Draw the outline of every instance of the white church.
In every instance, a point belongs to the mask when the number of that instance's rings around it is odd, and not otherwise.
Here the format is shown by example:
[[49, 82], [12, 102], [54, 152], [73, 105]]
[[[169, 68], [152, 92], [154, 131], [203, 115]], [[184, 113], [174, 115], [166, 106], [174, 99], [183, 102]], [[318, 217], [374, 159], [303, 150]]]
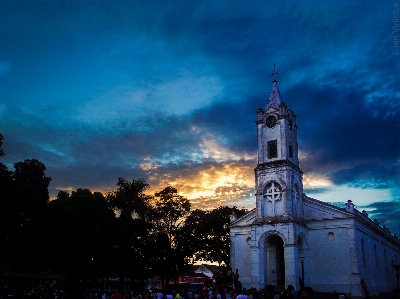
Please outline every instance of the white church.
[[239, 219], [232, 215], [230, 224], [231, 256], [230, 264], [233, 270], [238, 269], [243, 287], [263, 288], [267, 285], [273, 285], [277, 289], [293, 285], [298, 290], [302, 282], [318, 292], [335, 292], [356, 298], [364, 297], [360, 280], [364, 279], [371, 296], [397, 289], [395, 266], [400, 264], [400, 242], [397, 236], [392, 234], [388, 228], [380, 226], [376, 220], [371, 220], [365, 211], [359, 212], [350, 200], [341, 208], [307, 196], [303, 192], [303, 173], [299, 165], [297, 132], [298, 128], [295, 113], [286, 106], [279, 91], [276, 79], [277, 73], [274, 68], [272, 88], [265, 109], [259, 108], [257, 112], [257, 120], [258, 158], [255, 170], [256, 196], [256, 207]]

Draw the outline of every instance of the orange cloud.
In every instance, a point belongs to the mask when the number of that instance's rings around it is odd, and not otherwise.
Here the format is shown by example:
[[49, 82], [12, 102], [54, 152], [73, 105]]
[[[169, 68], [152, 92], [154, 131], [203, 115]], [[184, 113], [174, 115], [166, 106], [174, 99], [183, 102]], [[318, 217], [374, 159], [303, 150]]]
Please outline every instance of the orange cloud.
[[314, 189], [331, 187], [334, 185], [332, 181], [328, 179], [312, 173], [307, 173], [309, 174], [305, 174], [303, 178], [303, 184], [304, 188], [309, 189]]
[[171, 185], [176, 188], [180, 194], [186, 197], [191, 201], [193, 208], [208, 209], [212, 209], [224, 205], [232, 206], [241, 204], [242, 208], [242, 201], [254, 195], [254, 175], [253, 168], [245, 163], [235, 162], [220, 163], [215, 163], [207, 165], [200, 163], [188, 166], [184, 169], [173, 171], [165, 175], [152, 175], [149, 180], [152, 190], [159, 190]]

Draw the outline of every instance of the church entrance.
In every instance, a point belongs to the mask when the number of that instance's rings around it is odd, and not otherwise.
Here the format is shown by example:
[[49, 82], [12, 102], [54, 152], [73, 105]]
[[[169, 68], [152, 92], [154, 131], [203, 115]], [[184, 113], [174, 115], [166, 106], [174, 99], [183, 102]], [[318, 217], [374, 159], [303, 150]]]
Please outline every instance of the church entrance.
[[266, 285], [270, 284], [274, 286], [284, 287], [285, 281], [285, 272], [284, 249], [284, 243], [282, 239], [278, 236], [275, 235], [270, 237], [266, 241], [266, 247], [265, 256], [266, 260], [265, 267], [265, 274], [266, 272], [265, 279], [266, 279], [265, 284]]

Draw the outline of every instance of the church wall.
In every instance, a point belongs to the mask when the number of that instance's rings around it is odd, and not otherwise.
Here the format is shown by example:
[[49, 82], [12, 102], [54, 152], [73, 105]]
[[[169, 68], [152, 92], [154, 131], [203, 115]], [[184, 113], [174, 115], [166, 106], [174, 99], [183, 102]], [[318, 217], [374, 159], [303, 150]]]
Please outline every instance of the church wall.
[[356, 227], [356, 244], [357, 248], [360, 279], [364, 279], [371, 294], [378, 294], [381, 292], [387, 292], [396, 288], [397, 284], [395, 276], [395, 272], [391, 264], [400, 262], [399, 257], [399, 246], [394, 243], [390, 240], [386, 238], [379, 232], [362, 222], [357, 222]]
[[251, 280], [251, 232], [249, 227], [243, 227], [231, 230], [231, 240], [235, 241], [231, 242], [231, 266], [234, 272], [237, 268], [239, 272], [239, 280], [244, 284], [250, 284]]
[[308, 241], [309, 249], [306, 254], [305, 271], [305, 282], [317, 290], [329, 292], [336, 290], [341, 292], [350, 293], [354, 296], [362, 296], [360, 280], [364, 279], [371, 295], [378, 295], [382, 292], [389, 292], [396, 288], [395, 272], [391, 265], [393, 263], [399, 263], [400, 252], [399, 245], [385, 235], [379, 230], [368, 224], [371, 220], [367, 218], [365, 222], [359, 221], [356, 217], [314, 221], [307, 223], [309, 229], [308, 234]]
[[354, 245], [354, 235], [351, 229], [351, 220], [343, 219], [333, 220], [317, 221], [312, 223], [308, 223], [309, 228], [308, 235], [308, 249], [305, 256], [305, 283], [318, 291], [325, 292], [330, 292], [337, 291], [347, 293], [351, 293], [352, 275], [353, 271], [351, 249]]

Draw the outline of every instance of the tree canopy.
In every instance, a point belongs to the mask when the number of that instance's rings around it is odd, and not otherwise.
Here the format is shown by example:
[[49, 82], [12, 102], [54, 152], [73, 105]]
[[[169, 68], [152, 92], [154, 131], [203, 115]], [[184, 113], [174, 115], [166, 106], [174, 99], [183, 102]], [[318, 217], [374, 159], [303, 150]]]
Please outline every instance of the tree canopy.
[[145, 219], [147, 211], [149, 210], [149, 202], [152, 198], [151, 196], [145, 193], [150, 187], [148, 183], [144, 179], [140, 179], [136, 180], [134, 179], [130, 182], [124, 179], [119, 177], [117, 184], [118, 188], [115, 190], [107, 192], [106, 197], [110, 205], [114, 210], [120, 214], [120, 217], [126, 220], [133, 218]]
[[36, 257], [37, 253], [36, 247], [28, 251], [26, 244], [32, 243], [36, 243], [36, 239], [44, 221], [45, 211], [49, 201], [48, 188], [51, 178], [45, 175], [46, 168], [44, 164], [35, 159], [19, 162], [14, 164], [15, 171], [9, 171], [5, 165], [1, 163], [0, 168], [0, 178], [1, 182], [0, 186], [1, 218], [1, 238], [2, 248], [1, 261], [4, 262], [11, 259], [17, 268], [24, 266], [29, 267], [36, 263], [39, 263], [40, 259]]
[[209, 211], [205, 211], [197, 209], [192, 211], [185, 221], [180, 238], [182, 239], [182, 244], [186, 240], [189, 247], [188, 252], [194, 252], [194, 259], [215, 262], [220, 258], [227, 265], [229, 265], [230, 259], [229, 260], [230, 247], [229, 226], [230, 216], [233, 212], [238, 216], [244, 215], [246, 211], [238, 208], [225, 206], [226, 207], [219, 207]]
[[[14, 170], [10, 170], [0, 161], [0, 220], [1, 262], [11, 274], [31, 270], [38, 271], [49, 270], [67, 275], [70, 286], [76, 285], [79, 280], [95, 284], [103, 277], [117, 276], [121, 278], [128, 277], [133, 282], [141, 282], [154, 275], [160, 275], [166, 283], [180, 270], [184, 269], [186, 265], [197, 260], [214, 261], [221, 257], [225, 264], [229, 265], [229, 216], [233, 211], [239, 216], [245, 212], [234, 207], [220, 207], [210, 211], [205, 211], [197, 209], [192, 211], [190, 201], [179, 193], [176, 188], [168, 186], [153, 195], [149, 194], [149, 184], [143, 179], [133, 179], [129, 181], [119, 177], [116, 190], [111, 190], [104, 194], [83, 188], [70, 192], [60, 190], [55, 200], [49, 200], [48, 188], [51, 178], [46, 175], [46, 166], [35, 158], [14, 163]], [[0, 156], [4, 155], [2, 148], [3, 137], [0, 133]]]

